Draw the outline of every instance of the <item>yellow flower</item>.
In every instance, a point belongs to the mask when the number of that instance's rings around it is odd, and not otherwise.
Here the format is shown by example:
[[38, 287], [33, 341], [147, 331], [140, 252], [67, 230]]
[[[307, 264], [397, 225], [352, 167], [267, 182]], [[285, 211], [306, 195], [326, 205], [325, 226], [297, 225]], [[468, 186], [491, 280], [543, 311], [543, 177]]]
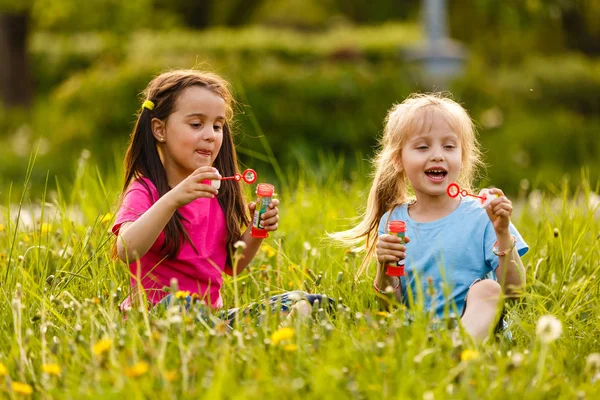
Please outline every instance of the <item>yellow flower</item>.
[[0, 377], [8, 374], [8, 370], [6, 366], [2, 363], [0, 363]]
[[172, 382], [176, 379], [178, 375], [177, 370], [170, 370], [172, 371], [167, 371], [165, 374], [165, 379], [166, 377], [167, 381]]
[[289, 327], [285, 327], [279, 329], [272, 334], [271, 339], [271, 344], [276, 345], [285, 340], [287, 340], [293, 338], [295, 333], [294, 329]]
[[61, 375], [62, 369], [58, 364], [43, 364], [41, 370], [45, 373], [49, 375], [53, 375], [57, 376]]
[[276, 253], [275, 249], [269, 245], [265, 243], [263, 243], [260, 248], [262, 252], [266, 254], [268, 258], [270, 258], [277, 254]]
[[111, 348], [112, 344], [112, 340], [110, 339], [102, 339], [94, 345], [92, 350], [95, 355], [100, 356], [106, 352]]
[[191, 295], [189, 291], [183, 291], [179, 290], [181, 291], [177, 291], [175, 295], [177, 299], [184, 299]]
[[468, 361], [476, 358], [479, 357], [479, 352], [476, 350], [465, 349], [461, 354], [461, 360], [464, 361]]
[[41, 234], [46, 234], [52, 230], [52, 226], [51, 225], [47, 223], [43, 223], [40, 228]]
[[101, 220], [101, 222], [104, 226], [105, 225], [111, 222], [113, 218], [113, 214], [109, 213], [106, 213]]
[[293, 288], [294, 284], [292, 281], [289, 281], [288, 283], [288, 287], [291, 288]]
[[149, 371], [149, 364], [146, 362], [142, 361], [137, 363], [130, 368], [127, 368], [125, 373], [129, 377], [136, 378], [141, 376], [145, 374]]
[[389, 315], [387, 312], [383, 311], [380, 311], [376, 312], [376, 314], [377, 316], [386, 317]]
[[32, 240], [30, 238], [26, 233], [23, 237], [23, 241], [27, 244]]
[[288, 344], [283, 347], [284, 350], [288, 352], [293, 352], [297, 351], [298, 347], [297, 345], [292, 343], [293, 344]]
[[5, 230], [6, 228], [4, 224], [0, 224], [0, 232], [6, 231]]
[[19, 382], [12, 382], [12, 389], [15, 393], [27, 395], [31, 394], [33, 392], [33, 388], [28, 384]]

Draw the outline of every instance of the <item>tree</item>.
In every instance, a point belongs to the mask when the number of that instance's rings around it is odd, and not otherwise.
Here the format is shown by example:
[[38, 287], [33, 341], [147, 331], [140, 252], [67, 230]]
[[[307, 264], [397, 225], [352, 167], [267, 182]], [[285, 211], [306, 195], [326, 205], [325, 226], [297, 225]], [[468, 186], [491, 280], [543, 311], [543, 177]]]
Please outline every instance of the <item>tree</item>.
[[0, 53], [2, 57], [0, 64], [0, 87], [2, 102], [6, 108], [23, 107], [27, 108], [31, 105], [33, 93], [31, 76], [28, 59], [27, 48], [30, 19], [27, 4], [23, 4], [22, 7], [14, 6], [9, 7], [0, 2]]

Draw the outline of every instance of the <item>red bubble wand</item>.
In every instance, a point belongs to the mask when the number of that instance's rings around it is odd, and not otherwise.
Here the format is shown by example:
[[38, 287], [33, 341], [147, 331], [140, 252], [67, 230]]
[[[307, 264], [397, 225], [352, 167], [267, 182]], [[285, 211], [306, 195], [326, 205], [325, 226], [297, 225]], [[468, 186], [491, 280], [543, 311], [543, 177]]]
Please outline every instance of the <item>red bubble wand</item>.
[[464, 197], [471, 197], [476, 198], [480, 206], [480, 207], [484, 207], [499, 196], [496, 194], [490, 194], [488, 189], [482, 189], [479, 193], [479, 195], [477, 195], [470, 193], [466, 190], [461, 190], [458, 184], [454, 183], [450, 183], [447, 188], [447, 193], [449, 197], [454, 198], [458, 197], [460, 195]]
[[250, 184], [254, 183], [257, 179], [257, 174], [255, 170], [251, 169], [245, 169], [242, 174], [238, 173], [232, 176], [223, 177], [219, 180], [212, 180], [211, 185], [217, 189], [221, 188], [220, 187], [221, 180], [233, 180], [238, 181], [243, 180], [245, 183]]

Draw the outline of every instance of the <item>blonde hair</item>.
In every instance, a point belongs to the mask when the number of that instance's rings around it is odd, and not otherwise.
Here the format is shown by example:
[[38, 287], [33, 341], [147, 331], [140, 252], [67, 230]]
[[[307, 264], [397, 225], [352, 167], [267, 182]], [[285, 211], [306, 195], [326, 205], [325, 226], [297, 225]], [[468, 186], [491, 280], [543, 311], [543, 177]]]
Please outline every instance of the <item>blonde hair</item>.
[[434, 114], [441, 115], [447, 123], [459, 136], [462, 151], [461, 168], [457, 181], [461, 189], [472, 190], [472, 185], [479, 168], [483, 166], [482, 157], [473, 122], [465, 109], [459, 104], [443, 93], [427, 93], [425, 94], [412, 94], [399, 104], [395, 104], [389, 111], [384, 121], [384, 131], [380, 143], [380, 148], [372, 161], [374, 171], [373, 182], [369, 192], [366, 209], [359, 223], [349, 230], [333, 233], [330, 237], [350, 246], [362, 245], [359, 250], [367, 249], [365, 257], [357, 273], [357, 277], [361, 275], [369, 264], [370, 260], [374, 253], [379, 221], [387, 211], [398, 205], [406, 202], [410, 199], [412, 188], [405, 172], [397, 167], [401, 162], [401, 152], [408, 138], [413, 134], [429, 131]]

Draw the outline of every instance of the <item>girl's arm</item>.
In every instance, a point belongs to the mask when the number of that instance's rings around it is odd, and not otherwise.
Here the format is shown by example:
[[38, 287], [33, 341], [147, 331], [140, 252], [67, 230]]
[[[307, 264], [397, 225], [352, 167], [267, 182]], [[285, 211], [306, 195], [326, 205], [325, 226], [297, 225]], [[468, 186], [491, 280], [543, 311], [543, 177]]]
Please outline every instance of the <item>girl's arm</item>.
[[[400, 286], [400, 277], [388, 276], [385, 272], [386, 268], [385, 264], [391, 262], [395, 262], [405, 258], [406, 247], [401, 243], [402, 239], [396, 236], [387, 234], [384, 234], [378, 237], [376, 245], [377, 266], [377, 273], [374, 282], [374, 287], [384, 290], [388, 287], [397, 288], [394, 292], [394, 296], [399, 303], [402, 302], [402, 289]], [[404, 237], [404, 243], [410, 242], [410, 237]]]
[[497, 249], [501, 252], [512, 247], [512, 250], [505, 255], [499, 257], [499, 265], [496, 270], [496, 275], [506, 295], [518, 295], [525, 287], [526, 282], [525, 271], [521, 258], [518, 253], [517, 249], [514, 246], [512, 237], [509, 230], [504, 231], [506, 232], [497, 233]]
[[154, 243], [172, 216], [178, 208], [200, 197], [213, 197], [219, 192], [210, 185], [200, 183], [208, 179], [221, 179], [212, 167], [201, 167], [163, 196], [134, 222], [126, 222], [120, 227], [117, 239], [117, 250], [119, 258], [124, 262], [129, 263], [144, 256]]
[[521, 259], [516, 249], [509, 229], [510, 223], [510, 217], [513, 210], [512, 203], [504, 194], [500, 189], [495, 188], [490, 190], [490, 194], [497, 194], [499, 197], [495, 199], [486, 207], [486, 211], [494, 227], [497, 238], [497, 248], [499, 252], [503, 252], [508, 249], [512, 249], [507, 254], [499, 256], [499, 265], [496, 270], [496, 275], [502, 288], [507, 295], [516, 295], [524, 289], [526, 283], [525, 270]]
[[[237, 267], [235, 273], [238, 274], [242, 272], [249, 264], [259, 249], [263, 239], [251, 236], [251, 227], [248, 227], [240, 239], [245, 245], [241, 256], [237, 264]], [[273, 199], [269, 205], [269, 210], [265, 212], [261, 215], [262, 225], [266, 231], [276, 231], [278, 228], [278, 223], [279, 219], [278, 212], [279, 199]], [[251, 202], [248, 206], [251, 216], [254, 215], [256, 204]], [[226, 271], [229, 275], [233, 275], [233, 265], [231, 268], [227, 268]]]

